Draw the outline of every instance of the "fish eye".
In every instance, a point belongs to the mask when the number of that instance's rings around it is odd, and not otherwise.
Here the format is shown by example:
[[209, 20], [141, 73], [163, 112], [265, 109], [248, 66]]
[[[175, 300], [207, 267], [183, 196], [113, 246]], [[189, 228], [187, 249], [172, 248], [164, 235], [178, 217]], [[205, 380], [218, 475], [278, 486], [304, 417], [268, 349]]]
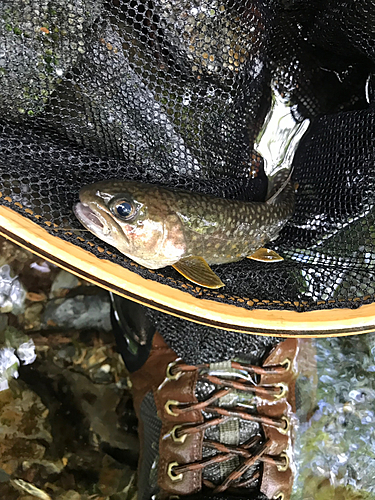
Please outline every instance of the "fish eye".
[[112, 213], [116, 216], [126, 220], [130, 219], [135, 213], [136, 212], [135, 208], [133, 204], [126, 200], [113, 200], [115, 201], [111, 203], [110, 209]]

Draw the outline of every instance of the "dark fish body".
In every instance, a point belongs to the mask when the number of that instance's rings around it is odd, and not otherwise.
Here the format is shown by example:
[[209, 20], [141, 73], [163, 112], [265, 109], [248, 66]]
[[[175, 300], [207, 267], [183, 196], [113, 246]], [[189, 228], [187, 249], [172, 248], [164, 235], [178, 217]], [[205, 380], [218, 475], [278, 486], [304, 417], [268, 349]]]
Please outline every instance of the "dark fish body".
[[[237, 261], [243, 258], [251, 256], [268, 242], [276, 238], [282, 228], [294, 212], [294, 190], [290, 181], [285, 182], [282, 188], [266, 202], [247, 202], [217, 198], [207, 195], [164, 188], [154, 185], [128, 181], [111, 180], [99, 182], [83, 188], [80, 193], [80, 202], [75, 207], [75, 213], [83, 225], [101, 239], [114, 246], [133, 260], [151, 269], [156, 269], [170, 265], [194, 282], [214, 288], [224, 285], [208, 266], [212, 264], [220, 264]], [[279, 256], [275, 259], [270, 254], [261, 260], [282, 260]]]
[[183, 191], [159, 190], [160, 194], [168, 205], [170, 212], [175, 212], [181, 224], [185, 239], [186, 249], [185, 257], [192, 256], [202, 256], [208, 264], [220, 264], [237, 261], [243, 258], [250, 256], [257, 250], [276, 237], [294, 211], [294, 190], [290, 182], [286, 187], [272, 203], [246, 202], [224, 199]]

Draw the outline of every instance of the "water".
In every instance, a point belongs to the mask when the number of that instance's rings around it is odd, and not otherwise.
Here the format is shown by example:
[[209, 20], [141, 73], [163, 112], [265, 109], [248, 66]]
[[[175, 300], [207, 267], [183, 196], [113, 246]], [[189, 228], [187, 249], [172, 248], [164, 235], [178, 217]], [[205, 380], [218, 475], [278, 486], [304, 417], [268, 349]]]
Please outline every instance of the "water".
[[[302, 425], [297, 433], [295, 452], [298, 471], [294, 486], [293, 500], [317, 499], [320, 490], [325, 492], [322, 498], [333, 499], [336, 491], [339, 498], [375, 498], [375, 377], [374, 373], [375, 333], [365, 335], [349, 337], [319, 339], [315, 341], [318, 377], [316, 410], [307, 424]], [[358, 497], [354, 496], [354, 491], [360, 492]]]

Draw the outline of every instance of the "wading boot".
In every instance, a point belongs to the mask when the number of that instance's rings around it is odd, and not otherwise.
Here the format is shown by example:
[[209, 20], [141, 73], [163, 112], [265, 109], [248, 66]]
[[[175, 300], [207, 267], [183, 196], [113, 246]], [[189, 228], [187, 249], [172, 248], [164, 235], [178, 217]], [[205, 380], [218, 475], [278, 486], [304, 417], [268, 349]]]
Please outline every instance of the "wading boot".
[[[290, 497], [293, 481], [293, 429], [295, 421], [296, 401], [295, 382], [302, 354], [304, 367], [309, 363], [306, 354], [306, 341], [299, 339], [271, 339], [217, 330], [212, 331], [213, 339], [199, 340], [199, 334], [207, 334], [207, 328], [174, 318], [164, 317], [160, 325], [173, 324], [165, 330], [168, 341], [147, 320], [148, 328], [143, 347], [147, 345], [148, 359], [142, 359], [137, 367], [134, 363], [134, 354], [129, 355], [129, 351], [121, 351], [126, 365], [130, 367], [135, 409], [139, 420], [139, 435], [141, 443], [138, 499], [169, 498], [176, 496], [192, 496], [201, 498], [218, 495], [222, 498], [239, 497], [261, 500], [269, 499], [286, 500]], [[133, 320], [137, 308], [141, 318], [145, 308], [132, 304]], [[234, 356], [232, 350], [240, 340], [242, 347]], [[123, 298], [114, 307], [121, 307]], [[180, 350], [185, 346], [186, 356]]]

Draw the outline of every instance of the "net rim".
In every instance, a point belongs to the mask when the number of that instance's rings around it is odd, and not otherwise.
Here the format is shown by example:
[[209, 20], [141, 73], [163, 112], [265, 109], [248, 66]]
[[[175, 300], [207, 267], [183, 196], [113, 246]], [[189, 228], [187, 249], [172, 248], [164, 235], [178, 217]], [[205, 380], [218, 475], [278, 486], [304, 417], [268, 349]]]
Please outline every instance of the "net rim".
[[109, 261], [100, 259], [88, 251], [52, 235], [46, 230], [8, 207], [0, 206], [0, 234], [11, 241], [66, 270], [101, 287], [130, 299], [141, 304], [175, 316], [212, 327], [250, 334], [281, 337], [325, 337], [355, 335], [375, 331], [375, 303], [360, 306], [356, 309], [342, 308], [303, 312], [261, 309], [249, 310], [233, 305], [195, 297], [188, 293], [142, 277], [135, 273]]

